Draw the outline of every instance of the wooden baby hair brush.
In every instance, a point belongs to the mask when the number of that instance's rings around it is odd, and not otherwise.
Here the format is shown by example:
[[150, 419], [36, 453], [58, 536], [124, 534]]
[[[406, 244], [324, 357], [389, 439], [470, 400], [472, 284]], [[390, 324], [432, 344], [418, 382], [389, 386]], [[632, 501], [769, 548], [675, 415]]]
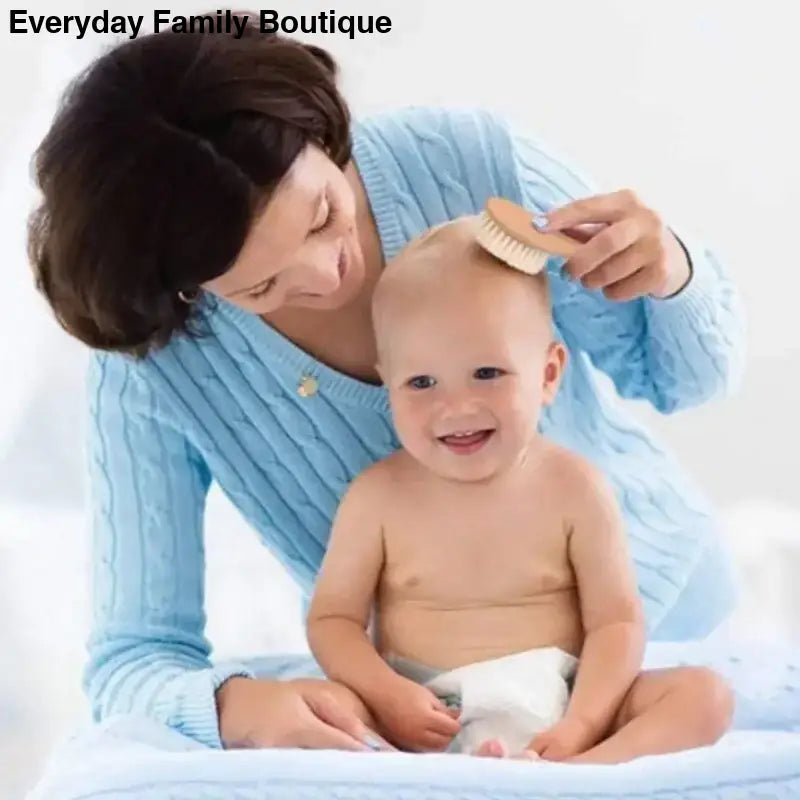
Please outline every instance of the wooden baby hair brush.
[[534, 226], [532, 221], [535, 215], [513, 202], [503, 197], [490, 197], [487, 202], [479, 218], [476, 235], [477, 242], [490, 253], [510, 266], [531, 275], [539, 273], [545, 266], [549, 256], [569, 257], [581, 245], [578, 241], [560, 232], [540, 232]]

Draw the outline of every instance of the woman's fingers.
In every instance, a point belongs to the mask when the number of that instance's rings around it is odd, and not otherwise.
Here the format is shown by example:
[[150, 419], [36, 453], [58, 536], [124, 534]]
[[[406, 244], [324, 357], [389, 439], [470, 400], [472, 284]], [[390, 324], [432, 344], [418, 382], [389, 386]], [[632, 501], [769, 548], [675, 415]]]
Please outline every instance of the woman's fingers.
[[643, 268], [624, 279], [609, 285], [604, 288], [604, 293], [609, 299], [620, 302], [623, 302], [631, 300], [649, 292], [650, 288], [653, 284], [653, 278], [651, 272], [654, 268], [652, 265]]
[[588, 223], [571, 227], [561, 228], [561, 232], [569, 236], [579, 242], [584, 243], [593, 237], [601, 230], [608, 227], [607, 223]]
[[363, 752], [371, 749], [367, 745], [341, 730], [324, 722], [318, 717], [312, 713], [302, 731], [298, 736], [296, 747], [308, 749], [324, 749]]
[[369, 728], [364, 738], [364, 742], [368, 748], [374, 751], [396, 751], [397, 749], [384, 738]]
[[605, 288], [613, 284], [618, 283], [639, 271], [647, 262], [648, 255], [647, 248], [641, 244], [635, 244], [625, 250], [613, 256], [583, 276], [582, 282], [585, 288], [592, 290]]
[[638, 197], [630, 190], [624, 189], [619, 191], [575, 200], [560, 207], [547, 212], [546, 216], [548, 223], [546, 227], [538, 229], [551, 231], [564, 229], [587, 223], [616, 222], [630, 215], [631, 211], [639, 204]]
[[[565, 263], [563, 269], [575, 280], [580, 280], [596, 271], [598, 267], [603, 266], [612, 258], [632, 248], [640, 239], [640, 231], [635, 217], [629, 217], [596, 233], [591, 239], [580, 246]], [[637, 254], [642, 248], [638, 247]]]
[[632, 190], [624, 189], [616, 192], [579, 199], [534, 218], [538, 230], [567, 232], [581, 243], [563, 266], [564, 274], [575, 280], [580, 280], [587, 289], [602, 289], [609, 299], [625, 301], [648, 295], [664, 299], [681, 290], [691, 278], [691, 266], [681, 244], [663, 223], [658, 213], [644, 204]]
[[313, 723], [309, 726], [308, 735], [311, 741], [321, 744], [307, 743], [305, 747], [329, 747], [338, 749], [357, 750], [371, 749], [365, 740], [370, 732], [365, 725], [356, 715], [342, 707], [332, 696], [323, 691], [304, 694], [304, 699], [311, 713]]

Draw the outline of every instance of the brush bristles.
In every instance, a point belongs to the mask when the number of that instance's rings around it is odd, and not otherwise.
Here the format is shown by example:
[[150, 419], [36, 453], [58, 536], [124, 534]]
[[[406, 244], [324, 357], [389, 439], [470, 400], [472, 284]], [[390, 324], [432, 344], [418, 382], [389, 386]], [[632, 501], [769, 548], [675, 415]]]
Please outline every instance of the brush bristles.
[[503, 231], [492, 219], [485, 210], [481, 215], [476, 234], [477, 242], [494, 256], [510, 266], [533, 276], [543, 270], [549, 257], [547, 252], [520, 242]]

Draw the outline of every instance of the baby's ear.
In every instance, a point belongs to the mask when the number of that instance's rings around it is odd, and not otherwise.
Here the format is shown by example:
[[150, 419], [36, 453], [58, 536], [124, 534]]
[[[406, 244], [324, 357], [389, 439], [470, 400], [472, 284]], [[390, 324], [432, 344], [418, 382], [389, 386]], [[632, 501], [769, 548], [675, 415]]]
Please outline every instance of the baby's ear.
[[567, 362], [568, 355], [565, 346], [560, 342], [554, 341], [549, 346], [544, 368], [543, 383], [543, 402], [549, 405], [554, 399], [557, 393]]

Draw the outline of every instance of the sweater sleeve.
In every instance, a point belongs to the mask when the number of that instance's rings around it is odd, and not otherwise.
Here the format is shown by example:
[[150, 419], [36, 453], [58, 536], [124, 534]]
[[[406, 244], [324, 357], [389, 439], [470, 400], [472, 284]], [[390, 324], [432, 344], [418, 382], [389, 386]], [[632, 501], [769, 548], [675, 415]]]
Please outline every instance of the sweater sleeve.
[[[642, 298], [627, 302], [609, 301], [601, 291], [584, 289], [579, 282], [570, 282], [556, 270], [551, 270], [554, 301], [554, 317], [564, 337], [587, 354], [594, 366], [609, 375], [621, 397], [646, 400], [662, 414], [694, 406], [737, 390], [744, 370], [746, 320], [739, 295], [718, 257], [691, 234], [673, 230], [687, 253], [692, 271], [690, 282], [677, 294], [668, 299]], [[578, 198], [598, 194], [598, 190], [565, 161], [550, 154], [540, 143], [511, 129], [513, 159], [522, 205], [540, 213]]]
[[104, 354], [93, 357], [89, 372], [88, 450], [92, 517], [93, 620], [84, 683], [95, 721], [117, 713], [142, 713], [209, 747], [221, 748], [214, 690], [232, 675], [250, 675], [240, 664], [216, 669], [209, 661], [210, 647], [205, 638], [203, 516], [210, 475], [202, 460], [185, 437], [161, 420], [154, 393], [135, 363], [121, 356]]

